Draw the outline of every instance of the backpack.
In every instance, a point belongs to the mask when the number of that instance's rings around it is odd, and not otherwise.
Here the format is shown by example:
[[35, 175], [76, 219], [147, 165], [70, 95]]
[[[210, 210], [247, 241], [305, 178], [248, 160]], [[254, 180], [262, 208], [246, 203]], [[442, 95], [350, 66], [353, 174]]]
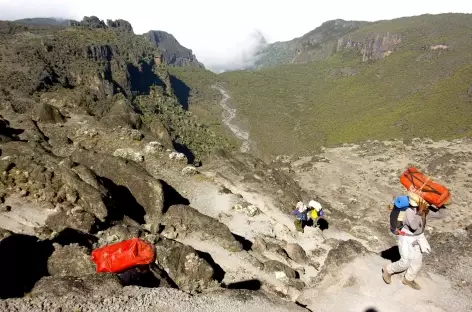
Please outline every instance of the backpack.
[[153, 262], [155, 258], [155, 254], [153, 246], [138, 238], [134, 238], [127, 240], [96, 249], [92, 251], [92, 261], [96, 263], [96, 272], [107, 272], [118, 273], [139, 265], [144, 265]]
[[393, 234], [397, 235], [398, 231], [400, 231], [403, 227], [403, 222], [405, 215], [407, 209], [410, 208], [408, 196], [397, 196], [394, 201], [393, 207], [390, 213], [390, 230]]

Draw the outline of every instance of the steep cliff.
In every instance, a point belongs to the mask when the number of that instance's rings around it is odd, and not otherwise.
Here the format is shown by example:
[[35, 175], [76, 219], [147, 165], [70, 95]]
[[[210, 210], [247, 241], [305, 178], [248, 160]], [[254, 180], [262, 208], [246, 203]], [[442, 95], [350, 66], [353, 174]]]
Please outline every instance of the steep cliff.
[[196, 58], [192, 51], [181, 45], [173, 35], [163, 31], [150, 31], [143, 35], [158, 47], [162, 53], [164, 59], [167, 64], [179, 66], [187, 66], [204, 67]]

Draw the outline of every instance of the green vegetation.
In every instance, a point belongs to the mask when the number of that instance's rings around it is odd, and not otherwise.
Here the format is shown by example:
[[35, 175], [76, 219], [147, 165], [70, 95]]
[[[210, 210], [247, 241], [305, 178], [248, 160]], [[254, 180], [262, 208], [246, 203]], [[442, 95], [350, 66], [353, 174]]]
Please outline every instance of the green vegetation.
[[212, 72], [205, 69], [191, 66], [183, 67], [177, 67], [173, 66], [169, 68], [169, 73], [184, 83], [188, 89], [188, 109], [193, 113], [211, 130], [220, 135], [228, 138], [233, 146], [236, 144], [236, 140], [228, 128], [222, 124], [221, 119], [222, 110], [219, 104], [222, 98], [221, 93], [216, 89], [211, 87], [218, 83], [218, 76]]
[[[334, 48], [329, 56], [315, 61], [298, 64], [281, 65], [256, 71], [240, 71], [221, 74], [220, 79], [225, 80], [238, 107], [238, 112], [250, 122], [252, 139], [256, 141], [263, 154], [308, 153], [322, 146], [331, 146], [343, 143], [375, 139], [426, 137], [438, 139], [472, 135], [472, 98], [469, 89], [472, 85], [472, 15], [445, 14], [435, 16], [429, 15], [365, 24], [341, 38], [363, 43], [362, 46], [344, 48], [338, 51]], [[383, 59], [372, 59], [362, 62], [365, 49], [378, 53], [375, 48], [365, 44], [377, 37], [388, 38], [387, 34], [399, 36], [402, 41], [391, 45], [391, 54]], [[446, 49], [431, 49], [437, 45], [447, 45]], [[318, 47], [326, 49], [323, 41]], [[307, 55], [317, 53], [304, 51]]]
[[[142, 36], [133, 35], [130, 24], [125, 21], [108, 22], [114, 27], [109, 27], [95, 18], [83, 19], [93, 24], [82, 22], [73, 27], [31, 26], [8, 22], [0, 22], [0, 109], [10, 108], [19, 113], [29, 113], [40, 100], [59, 99], [61, 106], [65, 106], [72, 112], [87, 113], [100, 119], [107, 115], [118, 99], [126, 102], [122, 114], [128, 114], [126, 107], [135, 109], [145, 122], [156, 118], [162, 121], [170, 133], [176, 145], [183, 144], [199, 158], [209, 153], [215, 148], [231, 149], [231, 145], [227, 140], [205, 125], [205, 120], [201, 120], [193, 113], [182, 109], [183, 102], [179, 102], [172, 76], [167, 65], [161, 63], [161, 53], [155, 45]], [[136, 127], [137, 123], [131, 122], [127, 126]]]

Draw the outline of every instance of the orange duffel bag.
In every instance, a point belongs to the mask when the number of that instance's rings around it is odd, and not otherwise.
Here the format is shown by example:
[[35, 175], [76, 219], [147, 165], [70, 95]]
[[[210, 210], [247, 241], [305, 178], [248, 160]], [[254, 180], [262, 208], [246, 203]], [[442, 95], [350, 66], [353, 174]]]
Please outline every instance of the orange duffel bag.
[[414, 167], [409, 167], [400, 177], [400, 181], [403, 186], [409, 191], [416, 193], [429, 203], [439, 208], [449, 203], [451, 199], [450, 191], [445, 187], [422, 174], [419, 170]]
[[96, 262], [96, 272], [107, 272], [118, 273], [138, 265], [144, 265], [153, 262], [155, 258], [155, 253], [152, 245], [149, 244], [138, 238], [134, 238], [106, 246], [92, 251], [92, 261]]

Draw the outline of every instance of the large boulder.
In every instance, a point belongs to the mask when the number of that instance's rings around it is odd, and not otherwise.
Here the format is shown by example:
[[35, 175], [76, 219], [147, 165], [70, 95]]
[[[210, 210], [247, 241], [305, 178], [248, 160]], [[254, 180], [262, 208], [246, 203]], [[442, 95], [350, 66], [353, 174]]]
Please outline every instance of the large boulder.
[[293, 243], [288, 243], [285, 247], [285, 251], [290, 258], [291, 259], [296, 262], [300, 264], [304, 264], [308, 262], [308, 258], [305, 251], [299, 244]]
[[61, 113], [56, 107], [46, 103], [40, 103], [35, 106], [33, 113], [33, 120], [41, 122], [50, 123], [63, 123], [65, 120], [64, 116]]
[[119, 278], [114, 274], [105, 274], [96, 274], [90, 275], [80, 278], [69, 276], [54, 276], [44, 277], [36, 283], [31, 292], [31, 296], [59, 297], [68, 295], [86, 295], [90, 296], [95, 294], [99, 294], [102, 296], [111, 296], [122, 288]]
[[147, 124], [147, 126], [154, 137], [162, 144], [167, 148], [173, 148], [173, 143], [172, 138], [168, 129], [167, 128], [161, 121], [157, 119], [153, 119], [152, 121]]
[[210, 241], [217, 243], [226, 249], [233, 252], [241, 251], [243, 247], [241, 243], [237, 241], [227, 226], [215, 219], [201, 213], [197, 210], [191, 207], [183, 205], [174, 205], [169, 208], [164, 217], [163, 222], [166, 226], [163, 235], [170, 234], [175, 231], [177, 235], [184, 236], [188, 234], [193, 234], [198, 233], [201, 239]]
[[214, 288], [219, 286], [219, 284], [215, 279], [215, 271], [209, 263], [205, 259], [201, 258], [198, 254], [192, 247], [173, 241], [167, 239], [161, 238], [156, 245], [157, 261], [160, 266], [162, 266], [169, 276], [181, 290], [192, 293], [200, 292], [206, 289]]
[[345, 265], [351, 262], [356, 258], [369, 254], [369, 250], [365, 247], [359, 242], [351, 239], [344, 241], [340, 241], [334, 240], [333, 243], [334, 247], [329, 251], [325, 261], [323, 265], [314, 282], [317, 283], [321, 282], [327, 274], [328, 275], [335, 276], [340, 269]]
[[127, 99], [120, 95], [112, 105], [109, 111], [105, 114], [101, 120], [102, 123], [110, 127], [115, 127], [120, 126], [135, 129], [140, 129], [142, 124], [141, 118], [133, 109], [129, 103]]
[[83, 181], [78, 174], [65, 166], [59, 166], [60, 174], [64, 185], [61, 190], [66, 200], [72, 204], [76, 204], [83, 208], [86, 211], [93, 215], [100, 220], [104, 221], [108, 214], [108, 210], [105, 201], [109, 199], [110, 196], [105, 188], [101, 188], [101, 192], [89, 184]]
[[97, 233], [96, 236], [99, 238], [97, 247], [101, 247], [119, 242], [130, 239], [136, 237], [141, 237], [144, 231], [139, 227], [133, 226], [129, 226], [122, 224], [117, 225], [113, 226]]
[[91, 233], [92, 229], [96, 222], [95, 217], [91, 213], [84, 211], [72, 209], [67, 211], [63, 210], [57, 212], [49, 216], [46, 220], [46, 226], [55, 231], [60, 232], [68, 228], [77, 230], [86, 233]]
[[125, 189], [120, 189], [120, 193], [129, 191], [139, 206], [135, 209], [141, 208], [145, 211], [148, 223], [152, 220], [161, 215], [164, 207], [164, 195], [162, 183], [154, 178], [146, 171], [135, 163], [126, 161], [109, 155], [83, 150], [78, 150], [71, 157], [74, 162], [80, 163], [90, 168], [99, 176], [112, 181], [115, 185]]
[[62, 246], [58, 244], [54, 244], [55, 250], [49, 258], [47, 264], [49, 274], [53, 276], [60, 276], [83, 277], [83, 276], [95, 273], [95, 266], [90, 257], [90, 252], [84, 247], [82, 247], [77, 244]]
[[270, 273], [275, 273], [277, 278], [279, 272], [283, 272], [284, 273], [286, 277], [294, 279], [298, 276], [296, 271], [288, 266], [278, 261], [274, 260], [269, 260], [264, 263], [264, 270]]

